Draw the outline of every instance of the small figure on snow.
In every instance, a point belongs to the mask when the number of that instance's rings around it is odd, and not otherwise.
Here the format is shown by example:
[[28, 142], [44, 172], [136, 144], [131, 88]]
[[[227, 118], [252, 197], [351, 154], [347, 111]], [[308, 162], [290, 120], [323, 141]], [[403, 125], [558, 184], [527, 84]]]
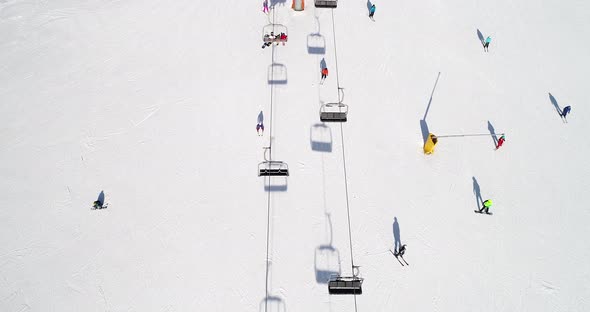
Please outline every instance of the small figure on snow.
[[492, 200], [488, 199], [483, 202], [483, 206], [481, 208], [478, 212], [481, 213], [485, 212], [487, 214], [492, 214], [489, 212], [489, 208], [492, 206]]
[[505, 141], [505, 135], [502, 135], [499, 139], [497, 144], [496, 146], [496, 150], [500, 148], [503, 144]]
[[101, 200], [98, 200], [94, 201], [93, 205], [93, 209], [103, 209], [108, 207], [105, 204], [103, 207], [103, 202], [99, 201]]
[[322, 67], [321, 74], [321, 79], [320, 83], [324, 83], [322, 82], [327, 78], [328, 74], [328, 69], [329, 68], [325, 67], [323, 69]]
[[263, 10], [262, 8], [263, 13], [267, 14], [269, 13], [268, 0], [265, 0], [263, 3]]
[[369, 11], [369, 15], [370, 19], [374, 20], [373, 16], [374, 16], [376, 10], [376, 6], [373, 4], [370, 9]]
[[571, 106], [568, 106], [564, 107], [564, 108], [561, 115], [562, 118], [565, 118], [568, 113], [570, 113], [571, 109]]
[[264, 126], [262, 122], [259, 122], [256, 127], [257, 132], [259, 136], [262, 136], [264, 131]]
[[403, 257], [404, 254], [406, 249], [406, 245], [404, 245], [406, 244], [402, 245], [396, 253], [394, 253], [394, 256], [399, 257], [397, 256], [402, 257]]
[[[392, 253], [401, 265], [402, 265], [403, 267], [405, 262], [405, 265], [409, 265], [405, 259], [403, 257], [404, 253], [405, 255], [406, 246], [405, 244], [401, 246], [398, 251], [393, 251]], [[403, 264], [402, 261], [401, 262], [402, 259], [403, 261]], [[391, 253], [391, 250], [390, 251]]]
[[485, 40], [483, 47], [484, 47], [484, 51], [489, 51], [489, 44], [490, 44], [492, 39], [491, 38], [489, 35]]

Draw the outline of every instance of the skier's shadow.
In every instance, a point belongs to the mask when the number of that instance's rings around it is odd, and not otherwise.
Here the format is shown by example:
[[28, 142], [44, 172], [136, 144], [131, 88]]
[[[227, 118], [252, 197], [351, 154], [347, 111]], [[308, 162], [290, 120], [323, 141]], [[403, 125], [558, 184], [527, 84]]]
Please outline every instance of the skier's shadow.
[[496, 132], [495, 134], [495, 130], [492, 124], [488, 120], [488, 129], [490, 133], [493, 140], [494, 146], [495, 148], [497, 145], [497, 141], [498, 143]]
[[398, 251], [400, 246], [401, 246], [400, 231], [399, 223], [398, 222], [397, 217], [394, 217], [393, 229], [394, 241], [394, 250], [392, 251], [396, 252]]
[[479, 183], [477, 181], [475, 177], [472, 177], [473, 183], [473, 191], [475, 195], [476, 199], [476, 209], [478, 210], [480, 209], [482, 204], [483, 204], [483, 200], [481, 194]]
[[480, 30], [478, 28], [477, 30], [477, 34], [481, 44], [482, 44], [483, 47], [484, 44], [484, 37]]
[[562, 111], [553, 95], [550, 93], [549, 92], [549, 97], [551, 102], [554, 106], [557, 112], [560, 116], [562, 115]]
[[259, 115], [258, 113], [257, 122], [259, 124], [263, 124], [264, 118], [263, 111], [260, 111]]
[[320, 62], [320, 69], [328, 68], [327, 67], [327, 66], [326, 62], [324, 58], [322, 58], [322, 60]]

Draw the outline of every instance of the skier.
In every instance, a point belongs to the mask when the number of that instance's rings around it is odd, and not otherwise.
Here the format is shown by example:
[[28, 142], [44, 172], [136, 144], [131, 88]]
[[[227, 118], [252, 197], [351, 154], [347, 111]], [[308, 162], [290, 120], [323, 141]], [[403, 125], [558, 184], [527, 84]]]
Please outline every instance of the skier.
[[404, 252], [405, 254], [406, 247], [405, 243], [404, 246], [403, 244], [395, 254], [394, 252], [394, 256], [398, 257], [398, 256], [403, 258]]
[[565, 118], [568, 113], [570, 113], [571, 109], [571, 106], [568, 106], [564, 107], [564, 108], [561, 115], [562, 118]]
[[269, 13], [268, 0], [265, 0], [263, 3], [263, 13], [267, 14]]
[[496, 150], [500, 148], [503, 144], [505, 141], [505, 135], [502, 135], [499, 139], [497, 144], [496, 146]]
[[484, 51], [487, 51], [485, 52], [489, 51], [489, 45], [491, 41], [491, 37], [489, 35], [485, 40], [484, 47]]
[[483, 206], [481, 208], [478, 212], [481, 213], [485, 212], [487, 214], [492, 214], [489, 212], [489, 208], [492, 206], [492, 200], [488, 199], [483, 202]]
[[264, 131], [264, 126], [262, 122], [259, 122], [256, 127], [257, 132], [259, 136], [262, 136]]
[[370, 9], [369, 17], [374, 21], [373, 17], [375, 13], [376, 8], [374, 4], [373, 4]]
[[327, 67], [323, 67], [325, 68], [322, 68], [321, 73], [321, 82], [319, 83], [323, 83], [323, 81], [327, 78], [328, 74], [328, 70]]

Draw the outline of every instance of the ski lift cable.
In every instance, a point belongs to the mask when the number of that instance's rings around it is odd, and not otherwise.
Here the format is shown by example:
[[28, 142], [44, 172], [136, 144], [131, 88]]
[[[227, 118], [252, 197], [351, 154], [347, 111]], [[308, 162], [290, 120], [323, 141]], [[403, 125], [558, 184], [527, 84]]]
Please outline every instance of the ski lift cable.
[[[267, 298], [269, 294], [268, 284], [269, 276], [269, 255], [270, 233], [270, 226], [271, 204], [271, 192], [267, 191], [267, 214], [266, 237], [266, 251], [265, 274], [265, 298]], [[270, 105], [269, 130], [269, 142], [268, 147], [269, 161], [272, 161], [272, 136], [273, 122], [272, 124], [273, 112], [274, 85], [270, 84]], [[271, 64], [274, 64], [274, 57], [275, 47], [273, 44], [271, 47]], [[275, 11], [273, 6], [272, 18], [273, 32], [275, 26], [274, 22], [275, 18]], [[268, 176], [265, 182], [270, 189], [270, 187], [272, 177]], [[268, 302], [269, 301], [265, 300], [265, 312], [267, 312], [268, 308]], [[271, 67], [271, 75], [275, 76], [274, 75], [274, 67]], [[266, 157], [266, 150], [265, 155]], [[269, 17], [270, 20], [270, 14]]]
[[[343, 126], [340, 122], [341, 141], [342, 151], [343, 167], [344, 175], [345, 193], [347, 212], [348, 227], [349, 237], [350, 253], [351, 261], [351, 269], [354, 276], [355, 268], [353, 254], [352, 235], [351, 226], [350, 209], [348, 187], [347, 175], [346, 162], [345, 150], [344, 135]], [[334, 48], [335, 64], [336, 71], [337, 89], [339, 101], [340, 103], [340, 91], [341, 89], [339, 81], [338, 59], [337, 56], [336, 32], [335, 23], [334, 12], [333, 8], [331, 13], [332, 19]], [[356, 293], [354, 296], [354, 302], [355, 312], [358, 308], [357, 306]]]

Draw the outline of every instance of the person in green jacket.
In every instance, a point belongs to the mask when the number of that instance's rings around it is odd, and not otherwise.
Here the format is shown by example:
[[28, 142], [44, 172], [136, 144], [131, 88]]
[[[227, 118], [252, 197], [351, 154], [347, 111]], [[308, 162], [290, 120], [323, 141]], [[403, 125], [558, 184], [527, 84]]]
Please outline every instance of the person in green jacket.
[[487, 51], [485, 52], [489, 51], [489, 45], [491, 41], [491, 37], [489, 36], [485, 39], [484, 46], [484, 51]]
[[489, 209], [492, 205], [492, 200], [488, 199], [483, 202], [483, 205], [479, 211], [480, 213], [485, 212], [487, 214], [492, 214], [489, 211]]

